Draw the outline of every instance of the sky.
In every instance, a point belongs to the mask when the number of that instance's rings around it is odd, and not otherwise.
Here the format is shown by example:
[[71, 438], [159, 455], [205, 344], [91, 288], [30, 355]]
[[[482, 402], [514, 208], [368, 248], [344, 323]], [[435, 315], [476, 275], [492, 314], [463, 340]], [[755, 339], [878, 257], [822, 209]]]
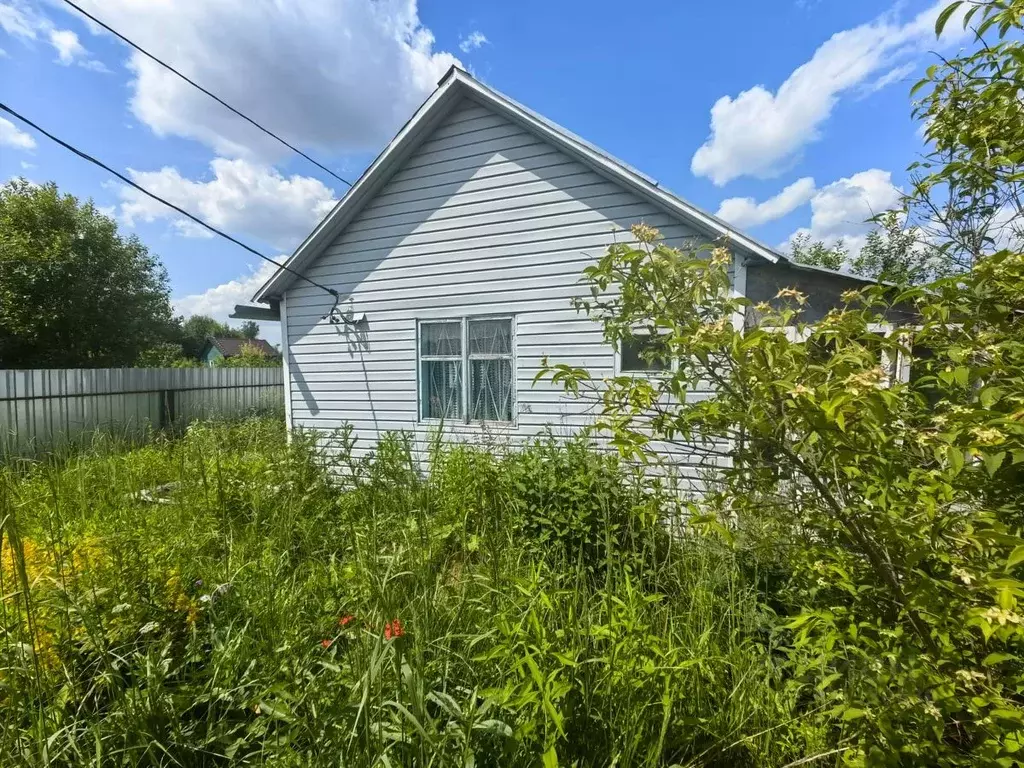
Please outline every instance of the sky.
[[[629, 5], [605, 0], [583, 2], [446, 0], [76, 0], [78, 5], [353, 182], [455, 63], [481, 80], [648, 174], [689, 202], [724, 218], [742, 230], [781, 250], [799, 233], [858, 249], [869, 227], [866, 218], [895, 206], [909, 179], [905, 168], [925, 151], [920, 126], [912, 119], [909, 90], [930, 64], [969, 42], [953, 21], [941, 39], [934, 36], [934, 19], [947, 1], [734, 0], [720, 3], [651, 0]], [[62, 0], [0, 0], [0, 101], [155, 192], [271, 256], [284, 259], [344, 193], [347, 186], [257, 131], [240, 118], [85, 19]], [[0, 181], [20, 176], [92, 200], [158, 254], [168, 270], [175, 309], [182, 314], [206, 313], [224, 320], [235, 304], [246, 302], [274, 269], [232, 243], [214, 237], [9, 117], [0, 117]], [[263, 336], [279, 341], [276, 323], [263, 323]]]

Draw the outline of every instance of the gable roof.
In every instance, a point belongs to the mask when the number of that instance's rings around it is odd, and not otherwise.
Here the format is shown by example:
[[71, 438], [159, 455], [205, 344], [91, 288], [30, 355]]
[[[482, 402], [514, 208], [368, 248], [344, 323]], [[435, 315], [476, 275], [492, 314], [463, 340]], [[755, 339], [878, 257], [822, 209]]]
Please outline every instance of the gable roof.
[[207, 342], [207, 348], [211, 346], [217, 348], [224, 357], [232, 357], [240, 354], [243, 346], [248, 345], [253, 346], [264, 354], [269, 357], [275, 357], [279, 356], [278, 350], [265, 340], [257, 338], [256, 339], [236, 338], [208, 337]]
[[741, 251], [773, 263], [786, 259], [773, 249], [740, 232], [722, 220], [674, 195], [654, 180], [558, 125], [478, 81], [454, 65], [440, 81], [437, 88], [318, 226], [310, 234], [285, 263], [286, 269], [280, 269], [254, 294], [254, 300], [266, 303], [281, 296], [296, 278], [295, 272], [302, 273], [341, 232], [460, 101], [467, 98], [503, 116], [546, 141], [603, 176], [619, 183], [655, 205], [694, 227], [698, 231], [715, 238], [726, 236]]

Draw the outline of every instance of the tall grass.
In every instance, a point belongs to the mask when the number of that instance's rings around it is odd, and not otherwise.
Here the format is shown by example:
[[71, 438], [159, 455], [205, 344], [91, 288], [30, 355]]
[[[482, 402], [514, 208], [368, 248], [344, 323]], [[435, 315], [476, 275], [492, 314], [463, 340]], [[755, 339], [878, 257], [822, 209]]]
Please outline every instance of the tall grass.
[[596, 765], [782, 766], [824, 749], [826, 735], [805, 723], [796, 687], [783, 678], [772, 647], [769, 615], [731, 552], [706, 539], [667, 536], [663, 518], [678, 512], [673, 498], [579, 441], [562, 446], [548, 441], [502, 456], [472, 446], [434, 447], [424, 469], [400, 435], [383, 440], [371, 459], [327, 458], [301, 437], [288, 445], [278, 422], [256, 419], [231, 424], [195, 423], [183, 437], [128, 450], [106, 448], [23, 469], [1, 469], [0, 761], [4, 765]]

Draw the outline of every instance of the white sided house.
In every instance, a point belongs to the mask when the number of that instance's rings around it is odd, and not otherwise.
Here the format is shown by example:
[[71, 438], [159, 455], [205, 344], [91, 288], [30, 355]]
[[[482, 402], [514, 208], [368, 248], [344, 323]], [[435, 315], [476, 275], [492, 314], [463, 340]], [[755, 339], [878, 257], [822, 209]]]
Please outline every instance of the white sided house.
[[[271, 307], [260, 317], [281, 317], [288, 428], [331, 430], [351, 423], [358, 438], [357, 454], [372, 450], [381, 434], [402, 429], [423, 445], [443, 420], [445, 434], [462, 438], [495, 437], [515, 443], [550, 429], [557, 434], [573, 433], [590, 421], [589, 405], [572, 399], [547, 380], [533, 382], [543, 360], [586, 367], [597, 377], [646, 368], [633, 349], [616, 350], [603, 341], [602, 327], [573, 310], [571, 298], [590, 294], [580, 280], [582, 270], [615, 241], [631, 240], [629, 226], [642, 221], [659, 229], [670, 246], [729, 237], [735, 293], [760, 301], [772, 298], [780, 287], [796, 285], [809, 294], [812, 312], [825, 312], [852, 283], [843, 275], [791, 265], [783, 256], [661, 188], [657, 182], [454, 68], [341, 201], [254, 298]], [[699, 462], [695, 456], [679, 456], [682, 465]], [[338, 293], [336, 298], [304, 277]]]

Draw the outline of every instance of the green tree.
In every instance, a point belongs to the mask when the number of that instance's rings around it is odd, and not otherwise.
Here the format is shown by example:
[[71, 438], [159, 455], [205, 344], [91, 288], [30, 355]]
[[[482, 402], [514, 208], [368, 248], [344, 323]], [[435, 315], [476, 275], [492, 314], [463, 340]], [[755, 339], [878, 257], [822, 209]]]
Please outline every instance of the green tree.
[[215, 363], [216, 367], [237, 368], [260, 367], [278, 367], [282, 365], [282, 359], [278, 356], [269, 356], [258, 346], [245, 342], [241, 347], [239, 353], [229, 358], [219, 358]]
[[[793, 289], [781, 290], [775, 301], [755, 307], [730, 293], [728, 250], [686, 254], [658, 243], [652, 229], [634, 227], [639, 246], [618, 244], [584, 274], [593, 296], [577, 306], [603, 325], [607, 341], [615, 346], [643, 331], [647, 356], [677, 361], [670, 372], [656, 377], [620, 376], [596, 379], [586, 370], [555, 364], [545, 371], [572, 394], [595, 397], [600, 407], [597, 425], [625, 455], [656, 461], [665, 443], [703, 454], [716, 468], [712, 494], [692, 520], [721, 531], [751, 553], [767, 553], [785, 581], [777, 599], [787, 615], [777, 629], [787, 642], [793, 682], [804, 689], [812, 712], [832, 723], [853, 765], [1009, 765], [1024, 742], [1024, 617], [1018, 603], [1023, 600], [1024, 518], [1024, 255], [1004, 251], [978, 263], [973, 271], [898, 293], [881, 285], [843, 296], [846, 303], [812, 326], [801, 321], [805, 297]], [[877, 327], [896, 305], [917, 310], [913, 335], [878, 336]], [[910, 381], [891, 380], [892, 362], [904, 360], [912, 370]], [[737, 319], [756, 308], [763, 325], [746, 331]], [[689, 394], [706, 391], [710, 381], [715, 395], [693, 399]]]
[[838, 270], [842, 268], [849, 258], [849, 253], [843, 240], [839, 239], [831, 246], [826, 245], [824, 241], [818, 240], [814, 241], [808, 232], [801, 232], [792, 239], [790, 257], [798, 263]]
[[935, 248], [922, 240], [921, 232], [917, 228], [906, 225], [906, 215], [902, 212], [893, 210], [880, 215], [876, 220], [878, 226], [867, 234], [865, 245], [852, 260], [850, 266], [852, 272], [869, 278], [902, 285], [918, 284], [950, 272], [949, 262], [938, 255]]
[[976, 50], [933, 65], [912, 92], [917, 96], [913, 113], [924, 124], [929, 153], [911, 167], [914, 185], [908, 200], [913, 224], [925, 232], [952, 269], [970, 269], [984, 256], [1004, 247], [1019, 245], [1022, 233], [1021, 217], [1024, 212], [1024, 104], [1020, 95], [1024, 89], [1024, 44], [1021, 40], [1023, 0], [981, 0], [950, 3], [940, 16], [936, 28], [939, 33], [957, 11], [964, 11], [963, 23], [982, 41]]
[[256, 321], [248, 320], [241, 323], [240, 327], [240, 331], [243, 337], [250, 340], [253, 340], [259, 337], [260, 327]]
[[243, 332], [217, 320], [207, 315], [199, 314], [191, 316], [181, 324], [181, 344], [186, 357], [198, 359], [202, 353], [208, 338], [233, 338], [237, 339], [246, 338]]
[[166, 270], [136, 236], [120, 236], [112, 219], [99, 213], [91, 201], [82, 203], [72, 195], [61, 194], [52, 182], [38, 187], [20, 178], [0, 186], [0, 367], [13, 368], [130, 366], [144, 350], [172, 337], [174, 329]]

